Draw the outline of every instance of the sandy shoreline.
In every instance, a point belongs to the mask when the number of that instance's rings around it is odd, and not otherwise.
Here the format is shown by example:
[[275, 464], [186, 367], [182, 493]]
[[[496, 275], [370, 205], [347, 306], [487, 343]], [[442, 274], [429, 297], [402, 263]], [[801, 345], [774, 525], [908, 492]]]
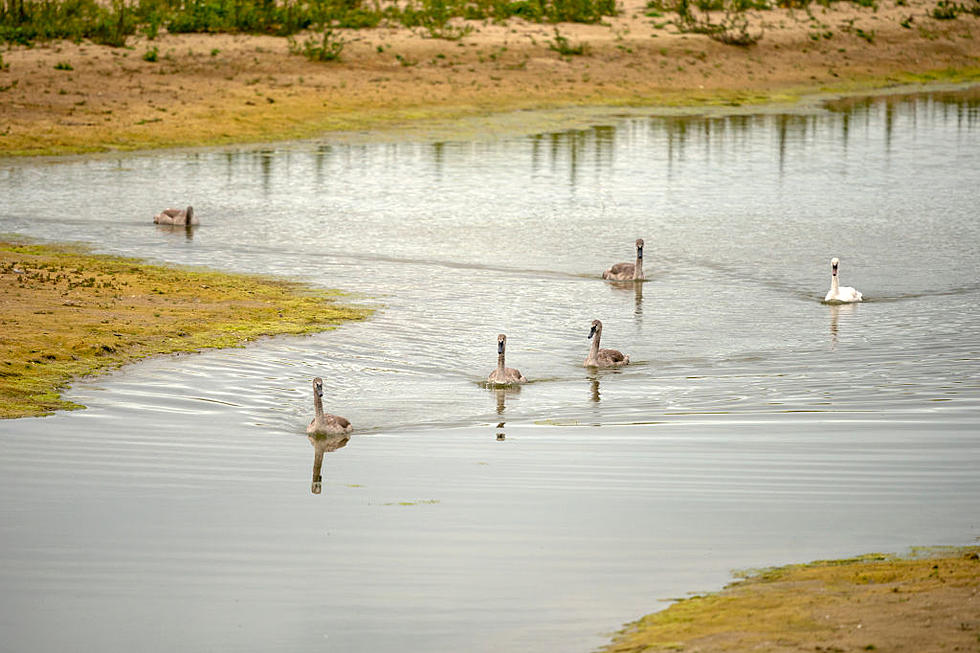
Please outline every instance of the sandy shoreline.
[[[550, 48], [556, 27], [512, 19], [504, 25], [472, 21], [473, 31], [458, 42], [434, 39], [407, 28], [377, 28], [348, 32], [341, 62], [318, 63], [290, 53], [285, 37], [219, 34], [164, 35], [152, 41], [132, 36], [126, 49], [58, 41], [3, 52], [8, 67], [0, 78], [0, 155], [57, 154], [271, 142], [343, 133], [347, 139], [379, 130], [440, 138], [447, 130], [464, 138], [496, 129], [542, 129], [575, 121], [582, 107], [734, 107], [772, 103], [788, 105], [809, 94], [858, 92], [877, 88], [934, 81], [959, 82], [980, 80], [980, 19], [966, 14], [954, 20], [938, 20], [928, 15], [935, 4], [920, 0], [868, 9], [844, 2], [806, 12], [784, 9], [753, 13], [754, 30], [765, 30], [762, 40], [753, 47], [726, 46], [697, 34], [682, 34], [663, 17], [648, 17], [643, 0], [628, 0], [619, 16], [595, 25], [561, 24], [557, 29], [574, 44], [587, 44], [586, 56], [561, 56]], [[529, 127], [521, 114], [488, 123], [486, 116], [525, 110], [545, 110]], [[157, 61], [144, 61], [143, 54], [153, 46], [160, 52]]]

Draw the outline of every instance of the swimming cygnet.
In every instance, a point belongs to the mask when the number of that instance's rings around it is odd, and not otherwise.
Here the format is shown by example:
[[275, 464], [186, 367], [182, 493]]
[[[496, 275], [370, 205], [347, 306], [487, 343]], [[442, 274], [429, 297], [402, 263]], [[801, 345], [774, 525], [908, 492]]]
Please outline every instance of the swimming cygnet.
[[644, 280], [642, 265], [643, 261], [643, 249], [644, 243], [643, 239], [637, 239], [635, 243], [636, 247], [636, 258], [635, 263], [618, 263], [602, 273], [602, 279], [625, 281], [632, 280]]
[[154, 216], [153, 220], [155, 224], [186, 226], [200, 224], [194, 214], [193, 206], [188, 206], [185, 210], [169, 208], [162, 211], [158, 214]]
[[500, 333], [497, 340], [498, 360], [497, 368], [490, 373], [488, 377], [488, 382], [500, 385], [507, 384], [516, 384], [528, 382], [525, 376], [517, 369], [505, 367], [505, 357], [506, 335]]
[[862, 302], [862, 293], [851, 287], [840, 287], [838, 273], [839, 259], [835, 257], [831, 259], [832, 274], [831, 286], [823, 302], [845, 303]]
[[618, 367], [628, 365], [630, 361], [629, 356], [624, 354], [617, 350], [600, 348], [600, 341], [602, 329], [602, 323], [598, 320], [593, 320], [589, 338], [593, 340], [588, 356], [584, 362], [584, 367]]
[[318, 377], [313, 380], [314, 405], [315, 407], [315, 416], [308, 426], [306, 432], [311, 435], [333, 435], [350, 433], [352, 430], [352, 426], [348, 420], [339, 416], [324, 413], [322, 404], [323, 388], [322, 378]]

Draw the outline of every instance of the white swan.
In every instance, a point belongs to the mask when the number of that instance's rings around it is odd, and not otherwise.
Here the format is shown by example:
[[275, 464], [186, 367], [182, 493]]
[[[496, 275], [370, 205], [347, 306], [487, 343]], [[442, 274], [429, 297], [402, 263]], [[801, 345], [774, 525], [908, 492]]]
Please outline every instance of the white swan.
[[635, 241], [636, 251], [636, 256], [635, 263], [617, 263], [602, 273], [602, 279], [625, 281], [632, 280], [644, 280], [642, 265], [643, 261], [643, 250], [644, 242], [642, 238]]
[[315, 416], [306, 429], [307, 434], [312, 435], [336, 435], [350, 433], [352, 430], [352, 426], [348, 420], [339, 416], [324, 413], [322, 404], [323, 388], [322, 379], [318, 377], [313, 380]]
[[839, 259], [835, 257], [831, 259], [832, 273], [832, 277], [830, 289], [825, 297], [824, 302], [841, 303], [862, 302], [862, 293], [851, 287], [840, 287], [838, 273]]
[[488, 382], [500, 385], [508, 384], [523, 383], [528, 382], [525, 376], [517, 369], [505, 367], [505, 357], [506, 335], [499, 333], [497, 346], [498, 352], [498, 361], [497, 368], [488, 375]]
[[194, 214], [193, 206], [188, 206], [185, 210], [169, 208], [162, 211], [153, 217], [153, 222], [157, 224], [170, 225], [187, 226], [200, 224]]
[[586, 367], [618, 367], [628, 365], [630, 361], [629, 356], [624, 354], [617, 350], [609, 349], [600, 349], [600, 341], [602, 329], [602, 323], [598, 320], [594, 320], [588, 337], [593, 340], [588, 356], [585, 360], [583, 365]]

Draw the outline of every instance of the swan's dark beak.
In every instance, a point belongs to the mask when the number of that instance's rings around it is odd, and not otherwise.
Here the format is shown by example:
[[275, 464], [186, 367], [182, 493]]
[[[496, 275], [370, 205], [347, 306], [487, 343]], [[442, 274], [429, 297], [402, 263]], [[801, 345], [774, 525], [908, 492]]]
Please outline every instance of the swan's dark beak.
[[838, 267], [837, 265], [833, 265], [832, 268], [832, 276], [836, 276], [838, 272]]
[[503, 354], [504, 352], [504, 342], [502, 341], [498, 341], [498, 354]]
[[638, 259], [642, 259], [643, 257], [643, 249], [644, 248], [641, 247], [637, 248], [637, 257]]
[[322, 386], [317, 388], [316, 390], [317, 396], [322, 397], [323, 395], [323, 393]]
[[596, 331], [596, 327], [593, 325], [590, 331], [588, 338], [590, 339], [595, 335]]

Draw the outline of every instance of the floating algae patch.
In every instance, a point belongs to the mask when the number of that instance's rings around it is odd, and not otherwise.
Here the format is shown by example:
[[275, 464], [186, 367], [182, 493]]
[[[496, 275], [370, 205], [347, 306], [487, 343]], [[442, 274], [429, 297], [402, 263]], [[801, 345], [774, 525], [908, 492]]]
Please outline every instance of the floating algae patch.
[[151, 355], [239, 346], [262, 335], [299, 334], [328, 330], [345, 321], [365, 319], [371, 309], [337, 304], [341, 292], [315, 289], [293, 282], [197, 269], [174, 268], [148, 264], [135, 259], [92, 254], [79, 246], [34, 244], [0, 241], [0, 406], [0, 418], [47, 415], [56, 410], [82, 408], [61, 398], [60, 393], [76, 377], [102, 372]]
[[678, 601], [664, 611], [648, 615], [625, 627], [603, 651], [607, 653], [631, 653], [664, 651], [929, 650], [974, 650], [980, 637], [978, 604], [980, 589], [980, 546], [958, 548], [913, 549], [907, 556], [873, 554], [840, 560], [830, 560], [759, 570], [715, 593]]

